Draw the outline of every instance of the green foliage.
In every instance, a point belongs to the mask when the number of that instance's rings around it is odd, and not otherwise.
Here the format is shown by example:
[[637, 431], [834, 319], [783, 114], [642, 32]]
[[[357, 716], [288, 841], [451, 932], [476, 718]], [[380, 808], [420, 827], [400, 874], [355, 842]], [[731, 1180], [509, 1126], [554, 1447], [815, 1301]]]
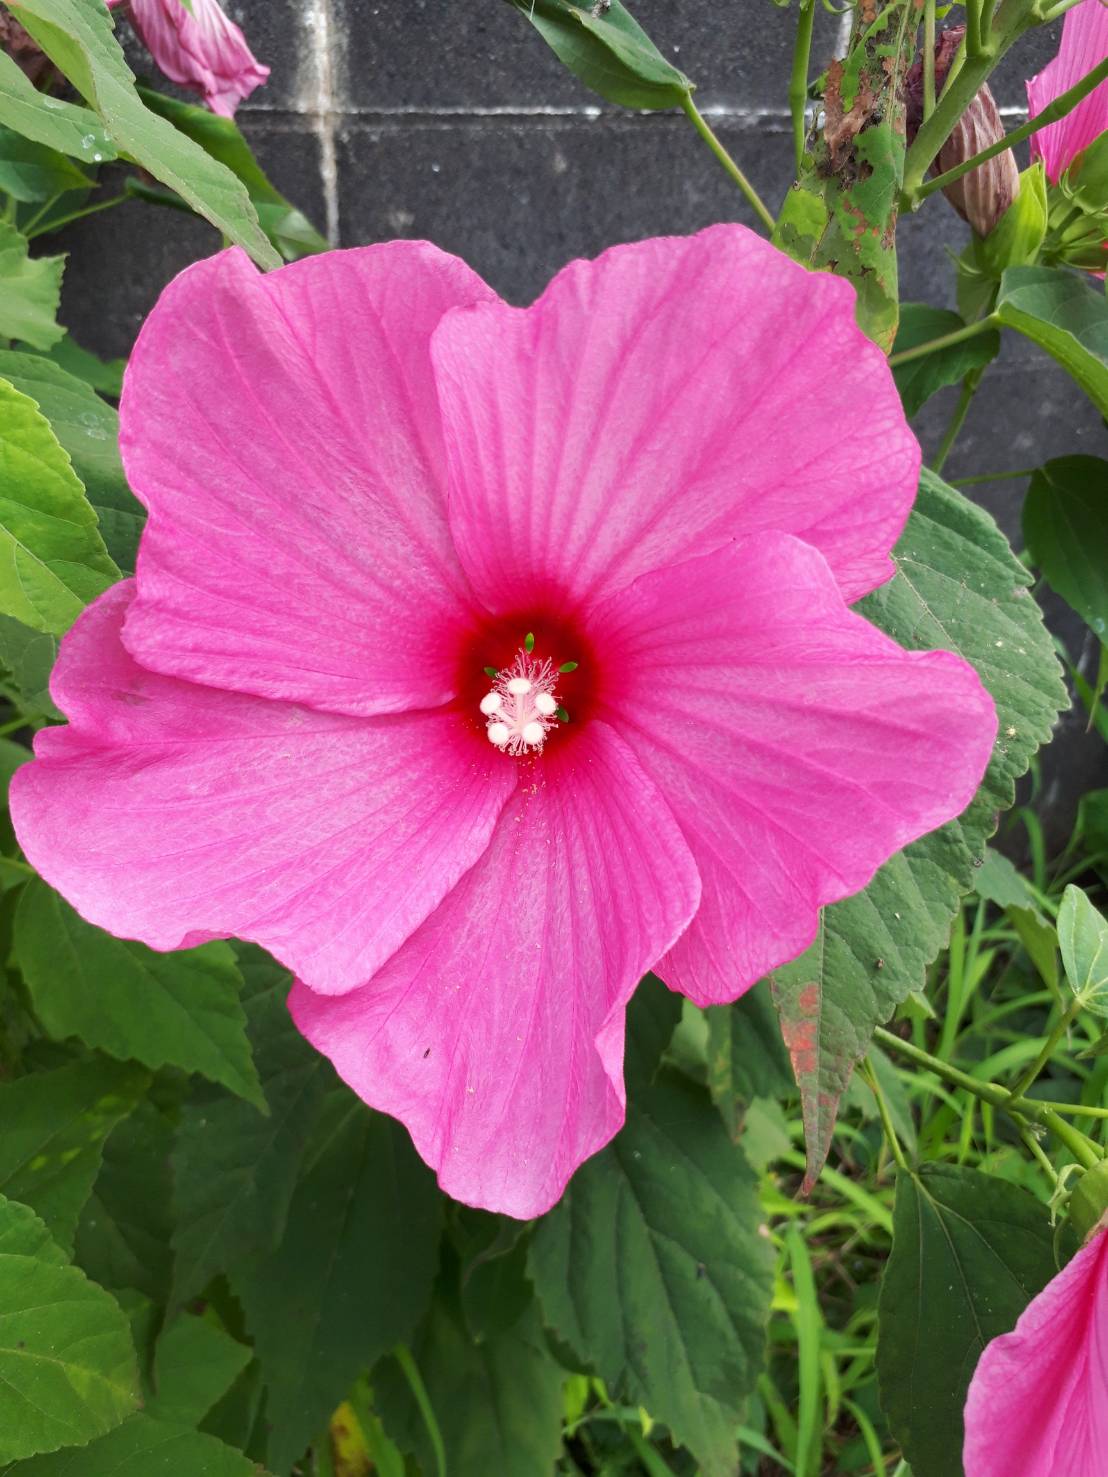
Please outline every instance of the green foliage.
[[1067, 981], [1083, 1007], [1097, 1015], [1108, 1016], [1108, 921], [1090, 901], [1082, 889], [1072, 884], [1066, 888], [1058, 915], [1058, 939]]
[[[121, 1423], [139, 1403], [135, 1356], [125, 1318], [109, 1294], [88, 1281], [51, 1239], [46, 1227], [28, 1207], [0, 1197], [0, 1461], [10, 1461], [67, 1446], [81, 1446]], [[79, 1468], [91, 1477], [91, 1467]]]
[[64, 256], [30, 258], [27, 239], [11, 224], [0, 220], [0, 337], [21, 341], [37, 349], [46, 350], [60, 340], [64, 331], [56, 322], [64, 263]]
[[692, 82], [665, 58], [619, 0], [603, 5], [574, 3], [570, 0], [510, 0], [542, 36], [564, 65], [588, 87], [613, 103], [632, 108], [653, 110], [679, 107], [692, 91]]
[[154, 1473], [202, 1475], [206, 1477], [266, 1477], [256, 1463], [212, 1437], [187, 1428], [174, 1426], [141, 1413], [90, 1445], [37, 1458], [18, 1467], [16, 1477], [150, 1477]]
[[230, 946], [217, 942], [170, 954], [157, 953], [140, 944], [115, 938], [85, 922], [58, 894], [36, 878], [23, 890], [15, 922], [15, 948], [36, 1014], [54, 1039], [76, 1038], [119, 1059], [138, 1061], [156, 1070], [169, 1064], [199, 1074], [263, 1108], [264, 1101], [245, 1031], [245, 1018], [238, 996], [240, 978]]
[[[983, 370], [997, 354], [1000, 344], [999, 333], [986, 333], [896, 366], [894, 376], [907, 417], [913, 418], [932, 395], [945, 386], [959, 382], [972, 371]], [[902, 303], [900, 309], [900, 319], [893, 351], [898, 354], [962, 329], [965, 325], [961, 317], [952, 311], [920, 303]]]
[[246, 189], [228, 168], [144, 106], [135, 89], [134, 77], [114, 36], [110, 14], [105, 7], [80, 0], [5, 0], [12, 12], [97, 114], [117, 148], [177, 192], [232, 241], [244, 247], [261, 267], [277, 266], [280, 260], [259, 226]]
[[794, 1077], [767, 982], [762, 981], [733, 1005], [710, 1007], [705, 1012], [708, 1024], [707, 1059], [707, 1084], [711, 1095], [733, 1139], [737, 1142], [751, 1101], [757, 1097], [776, 1099], [789, 1095], [794, 1088]]
[[1022, 266], [1009, 268], [1002, 277], [995, 313], [1001, 324], [1016, 329], [1051, 354], [1084, 390], [1103, 415], [1108, 415], [1108, 301], [1076, 273], [1056, 267]]
[[916, 1477], [960, 1477], [963, 1434], [962, 1411], [970, 1378], [986, 1342], [1011, 1328], [1027, 1303], [1056, 1272], [1049, 1210], [1020, 1187], [965, 1167], [926, 1164], [898, 1175], [893, 1248], [881, 1289], [877, 1362], [883, 1408]]
[[9, 128], [0, 126], [0, 188], [15, 200], [23, 203], [44, 201], [70, 190], [88, 188], [94, 183], [93, 178], [77, 167], [69, 157], [43, 144], [26, 138]]
[[1025, 771], [1037, 747], [1049, 737], [1056, 714], [1065, 702], [1058, 666], [1037, 605], [1028, 594], [1030, 579], [990, 517], [925, 470], [917, 503], [895, 552], [898, 572], [894, 580], [865, 599], [860, 608], [874, 623], [909, 649], [953, 649], [974, 665], [997, 705], [998, 741], [979, 793], [961, 818], [917, 841], [886, 864], [863, 892], [825, 909], [816, 943], [802, 956], [775, 973], [774, 992], [800, 1086], [808, 1135], [810, 1179], [826, 1158], [837, 1105], [855, 1063], [864, 1055], [874, 1028], [924, 982], [924, 970], [944, 945], [962, 893], [968, 890], [999, 810], [1012, 804], [1015, 780]]
[[1102, 642], [1108, 639], [1108, 520], [1105, 515], [1108, 462], [1094, 456], [1074, 455], [1051, 460], [1033, 474], [1023, 510], [1024, 535], [1032, 558], [1055, 590], [1081, 615]]
[[26, 139], [89, 164], [111, 160], [117, 155], [114, 147], [96, 114], [86, 108], [45, 95], [37, 90], [16, 62], [4, 52], [0, 50], [0, 124], [18, 133]]
[[33, 629], [56, 635], [65, 631], [87, 603], [117, 579], [119, 572], [107, 552], [96, 526], [96, 519], [68, 457], [35, 402], [0, 379], [0, 610]]

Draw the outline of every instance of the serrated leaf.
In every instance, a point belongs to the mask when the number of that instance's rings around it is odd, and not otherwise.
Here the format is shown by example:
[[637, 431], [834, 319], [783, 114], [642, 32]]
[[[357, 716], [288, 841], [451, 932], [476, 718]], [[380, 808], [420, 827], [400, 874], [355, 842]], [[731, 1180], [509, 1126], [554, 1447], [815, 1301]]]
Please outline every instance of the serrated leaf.
[[1050, 460], [1033, 474], [1023, 508], [1023, 533], [1033, 560], [1057, 593], [1082, 617], [1102, 642], [1108, 641], [1108, 461], [1092, 456], [1074, 455]]
[[119, 150], [179, 193], [190, 206], [251, 255], [266, 270], [281, 263], [260, 227], [244, 186], [225, 166], [144, 106], [135, 89], [133, 75], [114, 36], [112, 20], [106, 7], [75, 0], [6, 0], [12, 11], [48, 56], [98, 114]]
[[23, 203], [47, 201], [68, 191], [90, 188], [96, 181], [78, 168], [68, 156], [48, 146], [25, 137], [0, 123], [0, 188], [15, 200]]
[[12, 57], [0, 50], [0, 122], [29, 139], [91, 164], [116, 158], [116, 152], [98, 117], [88, 109], [39, 92]]
[[1017, 1185], [964, 1167], [925, 1163], [917, 1172], [900, 1172], [897, 1182], [893, 1245], [880, 1292], [877, 1359], [881, 1406], [916, 1477], [960, 1477], [963, 1434], [962, 1411], [969, 1382], [985, 1343], [1012, 1328], [1025, 1306], [1056, 1272], [1049, 1209]]
[[620, 0], [602, 6], [561, 0], [510, 0], [542, 36], [561, 61], [585, 85], [609, 101], [630, 108], [652, 110], [679, 107], [694, 87], [686, 76], [666, 60]]
[[[533, 1477], [553, 1471], [561, 1445], [563, 1372], [546, 1350], [534, 1305], [509, 1329], [478, 1343], [471, 1340], [451, 1298], [439, 1289], [425, 1325], [411, 1350], [440, 1431], [449, 1477]], [[404, 1376], [391, 1358], [373, 1371], [373, 1396], [386, 1432], [401, 1449], [415, 1453], [420, 1471], [430, 1476], [439, 1470], [425, 1423]]]
[[120, 1060], [135, 1060], [156, 1070], [168, 1064], [203, 1076], [261, 1107], [264, 1103], [245, 1030], [245, 1018], [238, 994], [241, 979], [231, 947], [221, 941], [171, 953], [158, 953], [136, 942], [116, 938], [85, 922], [62, 897], [36, 878], [23, 891], [16, 916], [14, 950], [36, 1013], [50, 1035], [58, 1039], [74, 1037]]
[[[915, 416], [930, 397], [945, 386], [958, 383], [971, 371], [984, 368], [999, 353], [1000, 333], [990, 332], [897, 366], [892, 371], [908, 419]], [[926, 304], [909, 302], [900, 304], [900, 319], [893, 350], [894, 354], [917, 347], [965, 327], [964, 320], [955, 312]]]
[[398, 1343], [409, 1341], [428, 1304], [437, 1266], [442, 1206], [431, 1174], [418, 1157], [406, 1132], [398, 1122], [371, 1112], [345, 1089], [333, 1091], [325, 1118], [291, 1202], [284, 1237], [274, 1252], [231, 1274], [231, 1283], [242, 1304], [267, 1385], [268, 1460], [280, 1472], [297, 1460], [362, 1369]]
[[0, 350], [0, 377], [36, 402], [66, 452], [96, 514], [108, 552], [122, 571], [133, 572], [138, 541], [147, 514], [131, 492], [125, 478], [118, 448], [119, 413], [102, 399], [87, 382], [74, 376], [52, 360], [37, 354]]
[[1096, 909], [1082, 889], [1072, 884], [1066, 887], [1058, 914], [1057, 927], [1058, 940], [1066, 976], [1072, 990], [1081, 1000], [1085, 1008], [1100, 1016], [1108, 1015], [1108, 920]]
[[975, 871], [974, 884], [978, 895], [1003, 909], [1015, 908], [1028, 909], [1034, 907], [1034, 900], [1023, 877], [1005, 855], [990, 847], [986, 847], [983, 861]]
[[239, 946], [238, 955], [245, 982], [243, 994], [247, 1034], [269, 1113], [267, 1117], [248, 1104], [210, 1088], [198, 1088], [184, 1107], [172, 1158], [176, 1219], [172, 1245], [176, 1254], [172, 1306], [203, 1289], [213, 1275], [275, 1249], [282, 1237], [302, 1157], [326, 1086], [335, 1080], [329, 1065], [296, 1031], [284, 1002], [292, 981], [287, 972], [258, 949]]
[[0, 664], [7, 670], [8, 680], [3, 684], [18, 709], [32, 715], [61, 721], [62, 717], [50, 698], [48, 688], [50, 675], [57, 655], [58, 638], [48, 633], [33, 631], [13, 618], [0, 614]]
[[66, 455], [34, 401], [0, 379], [0, 611], [39, 631], [60, 636], [89, 602], [119, 578], [119, 571], [107, 552], [96, 525], [96, 516]]
[[874, 1030], [923, 982], [926, 968], [945, 944], [961, 895], [973, 886], [975, 867], [996, 824], [997, 812], [1013, 803], [1015, 780], [1025, 772], [1037, 747], [1049, 738], [1057, 712], [1068, 702], [1051, 640], [1029, 590], [1030, 578], [990, 516], [925, 470], [915, 508], [896, 550], [896, 578], [861, 602], [859, 609], [877, 626], [909, 649], [943, 648], [957, 652], [974, 665], [997, 705], [1000, 732], [982, 787], [961, 817], [909, 846], [882, 867], [864, 891], [824, 910], [815, 945], [775, 974], [772, 988], [800, 1087], [807, 1140], [809, 1186], [826, 1159], [838, 1101]]
[[148, 1098], [112, 1130], [104, 1145], [103, 1159], [93, 1190], [80, 1215], [75, 1238], [75, 1259], [94, 1280], [112, 1290], [134, 1289], [160, 1306], [166, 1301], [172, 1270], [170, 1239], [173, 1228], [169, 1158], [174, 1139], [171, 1123]]
[[38, 1457], [19, 1467], [11, 1477], [151, 1477], [155, 1474], [171, 1477], [245, 1477], [267, 1477], [257, 1463], [209, 1435], [139, 1414], [90, 1445]]
[[122, 379], [127, 360], [120, 358], [104, 360], [78, 345], [68, 333], [43, 355], [68, 373], [90, 386], [101, 394], [119, 400], [122, 389]]
[[625, 1126], [610, 1145], [579, 1168], [561, 1202], [537, 1224], [531, 1248], [530, 1269], [546, 1322], [560, 1340], [605, 1381], [613, 1398], [645, 1406], [693, 1454], [706, 1477], [731, 1477], [739, 1465], [735, 1429], [761, 1366], [771, 1287], [772, 1253], [759, 1230], [762, 1218], [755, 1177], [732, 1142], [705, 1092], [678, 1074], [664, 1072], [653, 1086], [632, 1095]]
[[794, 1091], [795, 1081], [767, 981], [762, 981], [733, 1004], [709, 1007], [704, 1012], [708, 1025], [707, 1065], [709, 1091], [733, 1140], [738, 1141], [747, 1109], [755, 1097], [780, 1098]]
[[89, 1196], [99, 1170], [105, 1140], [117, 1123], [131, 1111], [148, 1083], [148, 1075], [134, 1067], [94, 1059], [82, 1061], [48, 1071], [32, 1073], [0, 1085], [0, 1194], [29, 1205], [43, 1220], [54, 1239], [67, 1250], [71, 1246], [79, 1214]]
[[[0, 220], [0, 337], [24, 342], [36, 348], [46, 350], [61, 339], [65, 331], [56, 321], [65, 259], [63, 255], [29, 257], [27, 239], [11, 224]], [[10, 407], [0, 401], [0, 424], [8, 417]]]
[[138, 1378], [135, 1356], [126, 1320], [110, 1295], [87, 1280], [82, 1272], [68, 1263], [41, 1220], [29, 1208], [0, 1196], [0, 1461], [13, 1461], [62, 1446], [86, 1443], [122, 1422], [138, 1404]]
[[1059, 268], [1036, 266], [1010, 267], [1003, 275], [995, 310], [999, 322], [1022, 333], [1054, 357], [1087, 393], [1102, 414], [1108, 416], [1108, 307], [1103, 290], [1096, 289], [1082, 274]]
[[154, 1370], [154, 1395], [147, 1403], [145, 1412], [161, 1421], [183, 1426], [197, 1425], [227, 1392], [252, 1359], [252, 1351], [210, 1320], [191, 1314], [181, 1314], [162, 1334], [157, 1343]]
[[681, 997], [668, 989], [657, 976], [647, 973], [639, 983], [629, 1005], [625, 1031], [624, 1073], [626, 1082], [641, 1082], [646, 1086], [651, 1081], [681, 1017], [682, 1007]]

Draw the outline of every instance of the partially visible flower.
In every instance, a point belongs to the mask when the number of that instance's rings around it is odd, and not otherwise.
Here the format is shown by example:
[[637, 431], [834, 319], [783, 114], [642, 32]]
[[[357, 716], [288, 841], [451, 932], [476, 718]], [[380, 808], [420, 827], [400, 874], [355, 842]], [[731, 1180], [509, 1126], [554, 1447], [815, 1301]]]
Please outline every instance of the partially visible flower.
[[915, 496], [920, 458], [883, 353], [855, 327], [853, 288], [833, 275], [808, 272], [743, 227], [717, 226], [695, 237], [641, 241], [568, 266], [528, 310], [505, 305], [461, 262], [424, 243], [400, 242], [317, 256], [262, 276], [237, 249], [192, 266], [169, 286], [144, 327], [129, 362], [120, 413], [127, 477], [149, 510], [134, 581], [114, 587], [86, 611], [63, 642], [51, 689], [71, 723], [43, 731], [12, 785], [12, 813], [27, 856], [91, 921], [164, 950], [226, 934], [259, 941], [299, 975], [289, 1003], [298, 1027], [367, 1102], [402, 1119], [450, 1195], [525, 1219], [544, 1211], [623, 1121], [624, 1007], [647, 968], [702, 1005], [730, 1000], [813, 941], [821, 905], [859, 890], [894, 851], [961, 812], [973, 796], [992, 751], [996, 713], [973, 668], [952, 653], [905, 651], [848, 606], [893, 575], [889, 554]]
[[271, 70], [255, 59], [240, 28], [222, 10], [217, 0], [131, 0], [106, 0], [110, 8], [124, 4], [132, 24], [162, 72], [174, 83], [201, 93], [207, 106], [215, 113], [232, 118], [238, 104], [267, 79]]
[[1103, 1477], [1108, 1467], [1108, 1228], [1103, 1228], [1090, 1241], [1024, 1310], [1013, 1331], [993, 1339], [982, 1353], [971, 1382], [965, 1408], [964, 1477]]
[[[1019, 167], [1010, 148], [1005, 150], [942, 189], [947, 199], [978, 236], [988, 237], [1020, 193]], [[931, 172], [936, 175], [947, 172], [1006, 136], [994, 96], [987, 85], [982, 85], [942, 146]], [[935, 89], [940, 94], [966, 28], [958, 25], [940, 32], [935, 44]], [[922, 62], [917, 59], [907, 78], [908, 136], [911, 141], [922, 122], [923, 89]]]
[[[1057, 56], [1036, 76], [1027, 82], [1029, 117], [1034, 119], [1054, 99], [1071, 88], [1108, 55], [1108, 6], [1100, 0], [1081, 0], [1064, 18], [1061, 42]], [[1030, 138], [1031, 159], [1042, 158], [1049, 181], [1056, 184], [1077, 155], [1108, 128], [1108, 79], [1105, 79], [1064, 118], [1045, 127]]]

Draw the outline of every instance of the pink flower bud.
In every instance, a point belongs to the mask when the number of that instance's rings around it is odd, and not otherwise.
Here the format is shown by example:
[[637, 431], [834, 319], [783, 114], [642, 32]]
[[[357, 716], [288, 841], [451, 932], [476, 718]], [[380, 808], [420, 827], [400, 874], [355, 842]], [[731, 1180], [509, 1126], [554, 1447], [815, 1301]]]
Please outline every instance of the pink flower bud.
[[184, 0], [106, 0], [110, 8], [124, 3], [132, 24], [162, 72], [175, 83], [199, 92], [212, 112], [231, 118], [238, 104], [269, 77], [269, 68], [256, 61], [240, 28], [229, 19], [216, 0], [189, 0], [187, 9]]

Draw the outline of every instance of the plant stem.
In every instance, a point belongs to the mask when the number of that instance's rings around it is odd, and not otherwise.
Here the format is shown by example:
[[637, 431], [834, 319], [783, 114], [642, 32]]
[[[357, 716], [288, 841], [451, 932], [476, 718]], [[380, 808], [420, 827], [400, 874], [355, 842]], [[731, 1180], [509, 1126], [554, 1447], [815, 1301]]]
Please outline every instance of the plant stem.
[[1020, 1077], [1012, 1090], [1013, 1096], [1022, 1097], [1030, 1086], [1034, 1083], [1049, 1060], [1058, 1044], [1076, 1018], [1081, 1008], [1081, 1001], [1075, 997], [1048, 1036], [1041, 1051], [1033, 1063]]
[[863, 1075], [875, 1099], [885, 1136], [895, 1161], [899, 1169], [907, 1171], [909, 1167], [893, 1123], [886, 1099], [878, 1081], [876, 1073], [867, 1058], [863, 1064]]
[[937, 473], [941, 473], [944, 464], [964, 423], [981, 378], [983, 370], [969, 372], [964, 378], [960, 395], [950, 422], [932, 464], [932, 470]]
[[43, 215], [42, 211], [38, 212], [23, 232], [28, 240], [50, 231], [56, 231], [75, 221], [115, 206], [130, 198], [127, 194], [120, 194], [101, 201], [93, 205], [88, 206], [52, 221], [37, 229], [32, 228]]
[[1022, 142], [1044, 128], [1066, 116], [1108, 76], [1108, 56], [1072, 87], [1054, 99], [1035, 117], [975, 155], [941, 174], [922, 183], [914, 196], [916, 203], [962, 177], [1006, 149]]
[[890, 367], [894, 368], [917, 359], [970, 339], [999, 326], [999, 319], [992, 313], [983, 318], [935, 339], [891, 355], [888, 360]]
[[987, 42], [985, 38], [987, 29], [984, 23], [983, 12], [990, 0], [966, 0], [965, 6], [966, 16], [966, 59], [977, 59], [989, 55]]
[[934, 111], [936, 103], [935, 72], [935, 45], [936, 35], [935, 0], [925, 0], [923, 58], [923, 118], [925, 122]]
[[[805, 114], [808, 90], [808, 76], [815, 10], [815, 0], [801, 0], [788, 95], [793, 127], [795, 170], [799, 176], [803, 158], [805, 135]], [[928, 0], [933, 7], [934, 0]]]
[[693, 102], [691, 95], [687, 94], [682, 98], [682, 108], [699, 134], [728, 174], [741, 190], [763, 225], [772, 233], [775, 227], [775, 220], [751, 183], [725, 148]]
[[1003, 1110], [1015, 1118], [1031, 1119], [1040, 1123], [1068, 1148], [1077, 1160], [1088, 1169], [1101, 1163], [1101, 1153], [1093, 1142], [1054, 1112], [1033, 1100], [1016, 1097], [1006, 1089], [994, 1083], [985, 1083], [936, 1057], [884, 1028], [878, 1027], [874, 1033], [874, 1039], [983, 1101]]
[[977, 474], [972, 476], [950, 480], [950, 485], [958, 487], [968, 486], [1000, 480], [1007, 480], [1028, 477], [1034, 474], [1037, 468], [1028, 468], [1006, 471]]

